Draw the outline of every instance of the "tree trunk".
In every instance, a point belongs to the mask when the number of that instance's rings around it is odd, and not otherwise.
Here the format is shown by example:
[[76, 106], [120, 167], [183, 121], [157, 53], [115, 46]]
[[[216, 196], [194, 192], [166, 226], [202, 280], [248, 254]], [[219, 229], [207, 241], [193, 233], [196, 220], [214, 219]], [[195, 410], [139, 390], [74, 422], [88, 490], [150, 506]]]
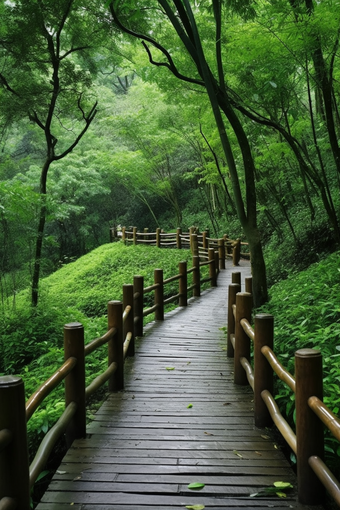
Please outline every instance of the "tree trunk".
[[251, 270], [252, 274], [253, 296], [254, 307], [257, 308], [263, 305], [268, 299], [266, 273], [266, 269], [264, 259], [260, 234], [257, 228], [244, 227], [245, 233], [249, 244], [249, 248], [251, 255]]

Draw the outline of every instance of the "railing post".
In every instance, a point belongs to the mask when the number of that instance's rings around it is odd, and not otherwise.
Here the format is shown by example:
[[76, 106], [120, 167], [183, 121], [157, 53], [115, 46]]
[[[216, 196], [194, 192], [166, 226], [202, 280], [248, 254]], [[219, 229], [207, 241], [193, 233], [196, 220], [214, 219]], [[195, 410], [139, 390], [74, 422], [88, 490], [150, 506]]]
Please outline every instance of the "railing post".
[[319, 504], [323, 501], [324, 495], [324, 489], [322, 484], [310, 466], [308, 460], [311, 456], [315, 455], [323, 459], [324, 453], [323, 424], [310, 408], [308, 404], [308, 400], [311, 396], [315, 396], [322, 400], [323, 396], [322, 357], [320, 351], [313, 349], [302, 349], [295, 352], [296, 407], [297, 464], [298, 492], [299, 501], [304, 505]]
[[179, 281], [179, 295], [180, 293], [179, 302], [179, 306], [187, 306], [187, 262], [185, 261], [181, 261], [183, 262], [179, 262], [179, 272], [180, 276]]
[[[144, 228], [143, 230], [144, 234], [147, 234], [148, 232], [148, 228]], [[146, 235], [144, 235], [144, 240], [148, 240], [148, 236]]]
[[219, 254], [218, 250], [215, 250], [214, 254], [215, 258], [215, 263], [216, 279], [219, 273]]
[[206, 230], [202, 232], [202, 245], [204, 249], [208, 249], [209, 245], [208, 247], [208, 233]]
[[161, 230], [162, 229], [158, 228], [156, 230], [156, 246], [159, 247], [161, 246]]
[[181, 249], [182, 248], [181, 237], [182, 233], [182, 229], [181, 228], [177, 228], [176, 233], [176, 245], [177, 249]]
[[127, 356], [134, 356], [135, 353], [134, 336], [134, 287], [132, 284], [123, 284], [123, 311], [127, 306], [131, 306], [131, 309], [127, 318], [123, 326], [123, 341], [125, 341], [126, 336], [128, 332], [132, 332], [132, 337], [130, 341], [129, 346], [127, 353]]
[[250, 323], [251, 319], [252, 303], [252, 298], [251, 294], [239, 292], [236, 296], [236, 309], [235, 332], [235, 341], [234, 364], [234, 380], [235, 384], [244, 385], [248, 384], [246, 373], [240, 362], [240, 358], [244, 357], [250, 361], [250, 340], [240, 324], [241, 319], [246, 318]]
[[122, 240], [124, 243], [125, 245], [126, 243], [126, 228], [124, 225], [122, 228]]
[[215, 252], [214, 248], [209, 248], [208, 251], [208, 259], [210, 263], [209, 266], [209, 276], [211, 280], [210, 286], [212, 287], [216, 287], [217, 285], [216, 271], [215, 264]]
[[112, 339], [108, 343], [108, 365], [110, 366], [112, 362], [117, 362], [117, 369], [109, 380], [109, 391], [111, 392], [120, 390], [124, 388], [124, 367], [123, 338], [123, 303], [120, 301], [108, 301], [108, 329], [116, 328], [116, 333]]
[[263, 355], [261, 351], [262, 347], [266, 345], [273, 350], [274, 332], [274, 317], [269, 314], [257, 314], [255, 317], [254, 365], [254, 412], [255, 426], [261, 428], [270, 427], [272, 424], [272, 419], [268, 410], [261, 396], [261, 392], [264, 390], [268, 390], [273, 395], [273, 371], [267, 360]]
[[237, 239], [234, 244], [233, 249], [233, 264], [234, 266], [238, 266], [239, 265], [240, 255], [241, 242], [240, 239]]
[[200, 295], [200, 269], [199, 256], [194, 256], [193, 259], [193, 269], [194, 267], [193, 274], [193, 286], [194, 284], [193, 292], [193, 296], [195, 297], [199, 297]]
[[77, 358], [77, 363], [71, 372], [65, 379], [65, 406], [74, 401], [77, 405], [77, 409], [73, 418], [66, 431], [66, 442], [69, 447], [74, 439], [83, 438], [86, 434], [86, 412], [85, 389], [85, 364], [84, 341], [84, 328], [82, 324], [78, 322], [64, 324], [64, 357], [65, 361], [71, 357]]
[[234, 350], [233, 346], [231, 342], [230, 335], [235, 334], [235, 320], [232, 307], [236, 302], [236, 295], [240, 292], [241, 288], [240, 283], [233, 283], [229, 285], [228, 292], [228, 308], [227, 331], [227, 357], [234, 358]]
[[251, 293], [252, 295], [252, 277], [246, 277], [245, 280], [245, 292]]
[[241, 287], [241, 272], [233, 272], [232, 275], [232, 283], [236, 283], [240, 285]]
[[144, 276], [134, 276], [134, 318], [135, 332], [135, 336], [142, 337], [143, 335], [143, 317], [144, 295]]
[[132, 231], [133, 243], [135, 246], [137, 243], [137, 227], [133, 227]]
[[154, 272], [154, 283], [158, 285], [154, 292], [156, 309], [155, 312], [155, 320], [164, 320], [164, 292], [163, 273], [163, 269], [155, 269]]
[[29, 466], [27, 442], [26, 419], [24, 384], [21, 378], [14, 376], [2, 376], [0, 379], [0, 431], [8, 430], [9, 443], [2, 449], [0, 449], [0, 501], [4, 498], [9, 498], [15, 500], [17, 504], [14, 508], [22, 510], [30, 510]]
[[198, 242], [198, 238], [197, 234], [193, 233], [191, 235], [191, 246], [192, 254], [193, 256], [197, 256], [199, 255]]
[[219, 262], [219, 268], [221, 269], [225, 269], [225, 246], [224, 239], [222, 238], [220, 239], [218, 239], [218, 244]]

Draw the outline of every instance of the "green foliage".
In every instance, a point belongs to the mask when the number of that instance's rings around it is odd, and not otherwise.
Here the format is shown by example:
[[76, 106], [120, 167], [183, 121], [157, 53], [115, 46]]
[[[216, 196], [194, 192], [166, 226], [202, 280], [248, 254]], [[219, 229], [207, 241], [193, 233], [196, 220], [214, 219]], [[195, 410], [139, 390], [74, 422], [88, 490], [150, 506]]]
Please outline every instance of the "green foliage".
[[[326, 404], [335, 414], [339, 415], [340, 405], [340, 393], [339, 389], [340, 377], [339, 361], [340, 357], [340, 253], [337, 252], [311, 266], [307, 270], [291, 275], [287, 279], [276, 284], [270, 289], [270, 302], [261, 308], [262, 312], [271, 313], [274, 317], [274, 350], [282, 364], [293, 374], [294, 370], [294, 357], [295, 351], [301, 348], [310, 348], [319, 349], [323, 355], [324, 378], [324, 400]], [[276, 389], [277, 397], [280, 409], [284, 410], [289, 422], [294, 423], [294, 396], [286, 386], [279, 382]], [[334, 465], [338, 465], [340, 453], [339, 443], [327, 435], [326, 440], [327, 451], [332, 454], [331, 461]]]

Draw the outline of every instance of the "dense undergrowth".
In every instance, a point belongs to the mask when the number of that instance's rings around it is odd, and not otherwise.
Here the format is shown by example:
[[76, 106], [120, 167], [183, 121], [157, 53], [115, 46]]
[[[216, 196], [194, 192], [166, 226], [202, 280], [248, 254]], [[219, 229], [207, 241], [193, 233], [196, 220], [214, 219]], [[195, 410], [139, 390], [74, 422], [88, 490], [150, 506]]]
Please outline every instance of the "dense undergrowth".
[[[340, 259], [340, 253], [336, 252], [314, 264], [304, 271], [290, 275], [287, 279], [280, 282], [271, 287], [269, 303], [262, 307], [261, 311], [271, 313], [274, 317], [274, 349], [281, 363], [294, 375], [294, 354], [296, 350], [303, 348], [319, 349], [323, 357], [324, 389], [324, 400], [326, 404], [335, 414], [339, 415], [340, 405]], [[293, 425], [295, 421], [295, 398], [291, 391], [280, 382], [276, 388], [276, 399], [281, 411], [285, 413], [289, 423]], [[340, 445], [331, 435], [326, 433], [326, 453], [329, 461], [340, 476], [339, 464]]]
[[[107, 327], [106, 307], [109, 300], [122, 298], [122, 284], [133, 282], [133, 276], [138, 274], [145, 276], [145, 286], [153, 284], [153, 268], [163, 268], [165, 278], [178, 273], [178, 261], [192, 259], [188, 250], [166, 250], [153, 247], [135, 246], [128, 247], [119, 242], [102, 246], [74, 262], [65, 266], [41, 281], [41, 293], [39, 306], [33, 310], [29, 304], [29, 290], [22, 291], [16, 296], [15, 305], [3, 303], [0, 319], [0, 374], [20, 374], [24, 380], [27, 397], [63, 363], [63, 327], [65, 323], [77, 321], [84, 324], [86, 342], [103, 334]], [[303, 271], [297, 272], [272, 286], [270, 290], [270, 300], [260, 311], [274, 314], [275, 325], [275, 351], [284, 366], [294, 374], [294, 354], [297, 349], [307, 347], [320, 349], [323, 355], [325, 402], [335, 413], [339, 413], [340, 405], [340, 259], [338, 252], [323, 258]], [[34, 453], [43, 435], [59, 417], [64, 407], [63, 387], [59, 388], [45, 402], [34, 415], [28, 424], [30, 456]], [[107, 366], [107, 355], [105, 346], [87, 358], [87, 384]], [[294, 398], [281, 382], [276, 389], [276, 396], [280, 409], [284, 411], [289, 422], [294, 425]], [[340, 454], [340, 446], [327, 434], [326, 445], [328, 460], [336, 470]], [[167, 288], [168, 295], [177, 293], [177, 281]], [[88, 410], [89, 419], [97, 403], [93, 401]]]

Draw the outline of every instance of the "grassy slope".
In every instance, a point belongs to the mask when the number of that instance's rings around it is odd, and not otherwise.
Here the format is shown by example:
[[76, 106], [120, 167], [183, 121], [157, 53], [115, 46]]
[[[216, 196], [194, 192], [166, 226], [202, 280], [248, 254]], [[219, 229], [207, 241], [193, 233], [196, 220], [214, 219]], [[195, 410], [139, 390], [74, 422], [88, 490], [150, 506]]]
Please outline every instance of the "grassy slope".
[[[301, 348], [312, 348], [319, 349], [323, 356], [324, 378], [324, 401], [335, 413], [339, 415], [340, 403], [340, 270], [340, 253], [336, 252], [317, 263], [312, 265], [306, 270], [274, 285], [270, 291], [270, 301], [261, 311], [273, 314], [275, 327], [274, 332], [274, 349], [283, 365], [294, 375], [294, 352]], [[280, 383], [277, 388], [277, 399], [281, 410], [285, 410], [290, 422], [294, 422], [294, 398], [290, 396], [291, 392]], [[339, 460], [340, 448], [337, 442], [329, 436], [326, 443], [326, 449], [336, 455], [334, 461]]]

